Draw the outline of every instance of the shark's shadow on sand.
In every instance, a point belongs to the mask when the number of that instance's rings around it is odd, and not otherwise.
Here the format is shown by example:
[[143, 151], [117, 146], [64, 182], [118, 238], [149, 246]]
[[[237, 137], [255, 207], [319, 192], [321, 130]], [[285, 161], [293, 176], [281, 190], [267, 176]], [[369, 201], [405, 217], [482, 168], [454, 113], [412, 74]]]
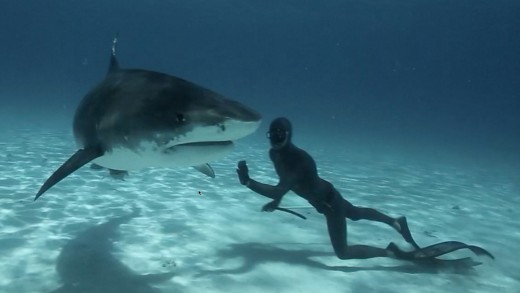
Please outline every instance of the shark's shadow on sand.
[[243, 274], [252, 271], [257, 266], [266, 263], [280, 262], [292, 265], [297, 265], [332, 271], [348, 272], [367, 271], [385, 271], [398, 272], [412, 274], [430, 274], [445, 273], [468, 274], [474, 271], [473, 266], [480, 264], [469, 258], [456, 262], [437, 260], [409, 262], [398, 265], [388, 266], [330, 266], [311, 258], [316, 257], [322, 257], [326, 256], [335, 257], [334, 253], [321, 251], [285, 249], [267, 244], [257, 243], [241, 243], [239, 244], [231, 244], [229, 248], [223, 249], [217, 252], [218, 256], [226, 259], [235, 258], [242, 258], [243, 262], [241, 266], [235, 268], [211, 270], [203, 270], [196, 276], [200, 277], [213, 274]]
[[140, 275], [124, 264], [112, 254], [114, 248], [113, 241], [119, 238], [118, 227], [140, 214], [136, 209], [134, 212], [124, 216], [111, 219], [103, 223], [87, 229], [66, 243], [62, 249], [57, 259], [56, 269], [62, 284], [60, 288], [51, 291], [51, 293], [110, 293], [114, 292], [137, 293], [161, 293], [159, 289], [152, 286], [153, 283], [163, 282], [173, 278], [173, 272], [154, 274]]

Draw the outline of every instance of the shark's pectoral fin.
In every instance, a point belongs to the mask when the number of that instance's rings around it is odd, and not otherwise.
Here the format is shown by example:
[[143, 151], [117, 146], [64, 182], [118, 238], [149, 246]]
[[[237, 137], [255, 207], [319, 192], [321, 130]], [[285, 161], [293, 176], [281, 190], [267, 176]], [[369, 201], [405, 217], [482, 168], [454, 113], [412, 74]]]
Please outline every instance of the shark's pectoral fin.
[[57, 183], [84, 165], [93, 160], [103, 155], [103, 150], [99, 147], [94, 147], [92, 148], [80, 149], [73, 155], [52, 174], [46, 181], [42, 186], [36, 195], [34, 200], [36, 200], [45, 192]]
[[147, 283], [158, 283], [167, 281], [174, 277], [175, 274], [172, 272], [166, 272], [168, 273], [150, 274], [142, 275], [138, 276], [138, 279]]
[[201, 164], [203, 165], [193, 166], [193, 168], [194, 168], [198, 171], [208, 176], [208, 177], [215, 178], [215, 173], [212, 167], [208, 164]]

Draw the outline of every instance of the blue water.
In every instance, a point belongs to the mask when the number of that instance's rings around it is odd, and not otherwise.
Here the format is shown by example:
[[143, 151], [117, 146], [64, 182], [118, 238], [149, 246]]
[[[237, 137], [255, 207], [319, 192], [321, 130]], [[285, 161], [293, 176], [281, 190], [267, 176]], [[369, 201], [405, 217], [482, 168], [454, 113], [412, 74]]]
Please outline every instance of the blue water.
[[[24, 1], [0, 3], [0, 34], [0, 224], [0, 292], [50, 292], [60, 287], [59, 256], [78, 241], [89, 251], [106, 253], [99, 260], [85, 252], [66, 257], [69, 270], [87, 283], [104, 284], [91, 292], [131, 292], [123, 285], [145, 274], [175, 273], [173, 277], [132, 287], [137, 292], [310, 292], [314, 291], [341, 292], [514, 292], [520, 290], [519, 268], [514, 258], [520, 238], [520, 227], [514, 216], [520, 205], [520, 1], [327, 1], [323, 3], [315, 1], [69, 1]], [[31, 200], [41, 184], [75, 149], [70, 123], [80, 98], [106, 74], [112, 38], [119, 32], [119, 59], [122, 66], [162, 71], [199, 83], [258, 110], [265, 118], [258, 132], [238, 142], [234, 153], [212, 164], [218, 176], [213, 181], [190, 169], [154, 169], [132, 172], [124, 181], [114, 180], [104, 172], [83, 168], [61, 182], [35, 203]], [[234, 170], [237, 160], [248, 159], [253, 178], [275, 185], [277, 179], [267, 156], [268, 144], [263, 135], [271, 119], [283, 115], [293, 120], [296, 144], [308, 150], [317, 160], [320, 175], [333, 183], [343, 195], [356, 204], [375, 207], [395, 216], [406, 215], [418, 243], [425, 245], [446, 240], [458, 240], [485, 247], [497, 257], [495, 261], [486, 260], [470, 274], [425, 271], [391, 259], [341, 261], [335, 257], [329, 243], [324, 219], [302, 200], [289, 193], [283, 203], [308, 216], [306, 221], [281, 213], [258, 213], [265, 200], [239, 185]], [[384, 247], [390, 241], [400, 241], [394, 230], [370, 222], [349, 222], [348, 241]], [[115, 280], [73, 268], [115, 265], [132, 278]], [[88, 228], [98, 228], [104, 233], [120, 234], [103, 246], [93, 246], [97, 241], [82, 240]], [[126, 219], [104, 231], [102, 223]], [[130, 216], [136, 207], [141, 213]]]

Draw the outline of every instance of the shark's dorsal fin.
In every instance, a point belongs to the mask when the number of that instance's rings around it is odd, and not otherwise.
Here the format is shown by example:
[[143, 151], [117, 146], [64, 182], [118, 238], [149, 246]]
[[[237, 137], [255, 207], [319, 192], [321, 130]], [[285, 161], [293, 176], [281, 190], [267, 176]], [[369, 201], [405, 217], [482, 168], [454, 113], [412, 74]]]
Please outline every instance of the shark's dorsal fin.
[[116, 71], [120, 69], [119, 62], [118, 62], [116, 54], [117, 48], [118, 35], [117, 34], [115, 38], [114, 36], [111, 52], [110, 61], [108, 70], [107, 74], [109, 74]]
[[193, 168], [209, 177], [214, 178], [215, 178], [215, 173], [211, 166], [210, 165], [206, 163], [206, 164], [199, 165], [197, 166], [193, 166]]

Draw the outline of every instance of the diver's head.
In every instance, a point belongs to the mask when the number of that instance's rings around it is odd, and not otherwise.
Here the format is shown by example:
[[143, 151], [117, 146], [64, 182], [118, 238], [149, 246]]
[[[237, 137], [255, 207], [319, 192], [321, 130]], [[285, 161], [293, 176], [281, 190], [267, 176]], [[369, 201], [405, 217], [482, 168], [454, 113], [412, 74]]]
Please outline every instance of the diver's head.
[[269, 130], [266, 134], [268, 139], [270, 140], [271, 147], [274, 149], [281, 149], [290, 144], [292, 136], [292, 127], [290, 121], [286, 118], [281, 117], [274, 119], [271, 123]]

